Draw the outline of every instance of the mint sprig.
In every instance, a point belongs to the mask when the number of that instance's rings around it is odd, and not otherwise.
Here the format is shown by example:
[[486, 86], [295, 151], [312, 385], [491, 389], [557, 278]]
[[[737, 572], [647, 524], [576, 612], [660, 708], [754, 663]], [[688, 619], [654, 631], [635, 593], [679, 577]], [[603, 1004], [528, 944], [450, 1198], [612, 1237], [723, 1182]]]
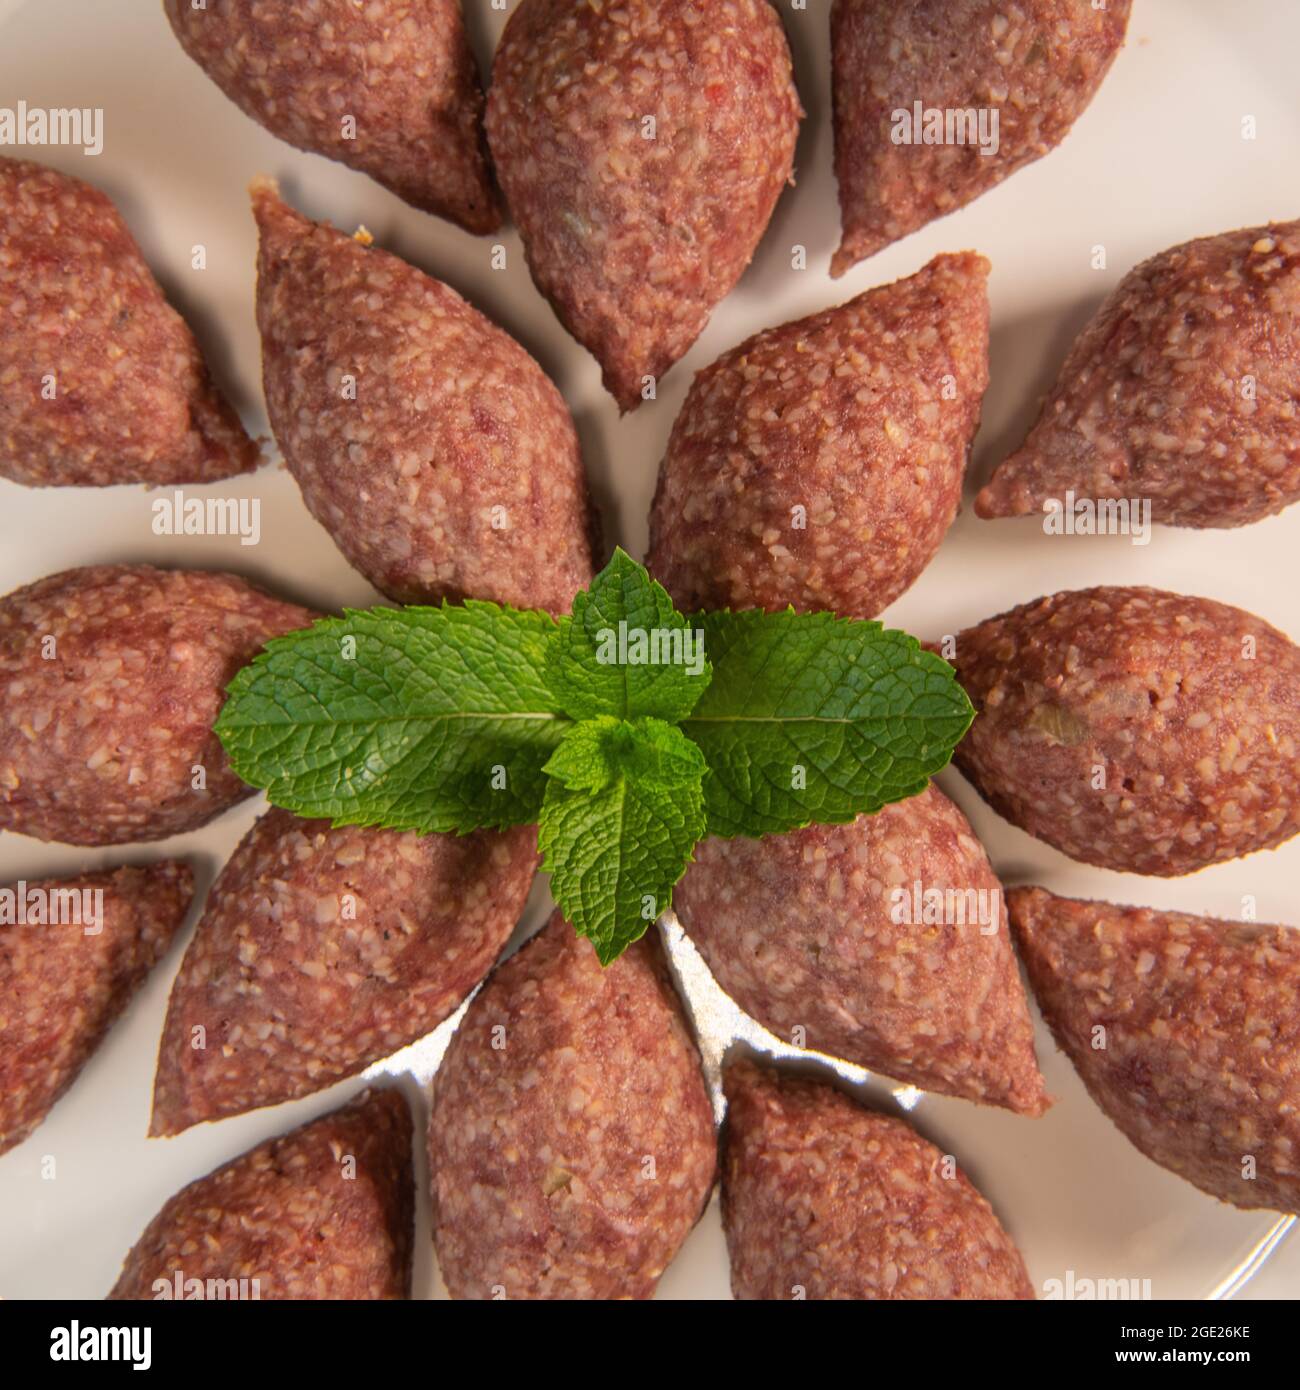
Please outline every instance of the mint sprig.
[[839, 823], [919, 792], [946, 763], [974, 714], [950, 667], [905, 634], [824, 613], [680, 613], [642, 567], [620, 550], [562, 620], [483, 602], [347, 612], [272, 641], [233, 681], [216, 728], [236, 772], [283, 808], [336, 823], [458, 833], [537, 822], [541, 852], [559, 908], [608, 965], [670, 905], [672, 891], [704, 834], [757, 837], [818, 822]]

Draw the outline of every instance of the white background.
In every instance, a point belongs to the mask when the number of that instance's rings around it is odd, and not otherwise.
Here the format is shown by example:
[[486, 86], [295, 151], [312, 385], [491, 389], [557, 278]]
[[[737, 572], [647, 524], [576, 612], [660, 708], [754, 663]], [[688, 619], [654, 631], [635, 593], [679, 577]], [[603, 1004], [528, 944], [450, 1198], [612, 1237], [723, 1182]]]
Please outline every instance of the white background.
[[[755, 330], [829, 306], [917, 269], [936, 252], [974, 248], [992, 258], [992, 374], [969, 492], [1021, 437], [1073, 336], [1132, 263], [1190, 237], [1299, 215], [1295, 54], [1300, 51], [1300, 4], [1260, 0], [1137, 0], [1127, 48], [1065, 145], [957, 215], [932, 225], [832, 282], [826, 267], [839, 233], [829, 130], [828, 0], [795, 12], [781, 0], [805, 108], [795, 187], [785, 193], [753, 265], [690, 354], [661, 382], [659, 399], [621, 422], [593, 361], [568, 338], [529, 281], [514, 231], [503, 234], [509, 268], [489, 268], [491, 244], [413, 210], [359, 174], [288, 148], [243, 116], [179, 49], [155, 0], [0, 0], [0, 105], [103, 106], [107, 139], [99, 159], [68, 149], [22, 151], [105, 188], [122, 211], [169, 295], [194, 326], [216, 373], [255, 431], [266, 433], [253, 311], [255, 237], [245, 189], [256, 172], [275, 174], [296, 207], [349, 229], [363, 221], [382, 245], [450, 283], [518, 337], [557, 381], [574, 413], [608, 538], [641, 555], [658, 460], [693, 372]], [[963, 1163], [1019, 1241], [1035, 1284], [1064, 1276], [1150, 1279], [1155, 1297], [1205, 1297], [1277, 1225], [1275, 1216], [1226, 1208], [1141, 1158], [1098, 1112], [1040, 1027], [1039, 1050], [1057, 1106], [1039, 1121], [925, 1096], [912, 1114], [921, 1128]], [[66, 1098], [30, 1140], [0, 1160], [0, 1296], [102, 1296], [142, 1227], [175, 1189], [249, 1147], [343, 1101], [361, 1082], [159, 1142], [144, 1139], [157, 1041], [180, 940]], [[1157, 531], [1144, 549], [1123, 538], [1046, 537], [1034, 521], [982, 523], [967, 509], [929, 569], [885, 619], [930, 638], [1047, 592], [1101, 582], [1144, 582], [1241, 605], [1300, 638], [1299, 509], [1237, 532]], [[376, 597], [307, 514], [292, 480], [277, 464], [213, 492], [262, 498], [262, 542], [152, 536], [149, 494], [141, 488], [30, 490], [0, 481], [0, 593], [70, 565], [132, 561], [233, 570], [319, 609]], [[1079, 867], [998, 820], [953, 771], [939, 780], [968, 813], [1007, 883], [1039, 881], [1059, 892], [1238, 917], [1244, 894], [1256, 898], [1260, 920], [1299, 923], [1300, 842], [1174, 882]], [[0, 835], [0, 879], [30, 878], [179, 853], [195, 861], [202, 890], [260, 808], [250, 801], [203, 831], [159, 845], [95, 852]], [[662, 1281], [660, 1297], [727, 1298], [726, 1257], [715, 1204]], [[711, 1061], [740, 1024], [686, 949], [677, 951]], [[425, 1086], [451, 1025], [372, 1071], [402, 1075], [422, 1124]], [[1300, 1290], [1300, 1237], [1269, 1261], [1246, 1295], [1295, 1297]], [[484, 0], [466, 0], [472, 37], [485, 68], [504, 18]], [[436, 1289], [425, 1207], [417, 1237], [417, 1295]], [[540, 883], [524, 926], [539, 924], [547, 902]], [[790, 270], [792, 245], [808, 247], [808, 270]], [[207, 246], [207, 270], [189, 269], [193, 244]], [[1106, 246], [1108, 269], [1089, 268], [1093, 245]], [[1258, 140], [1241, 139], [1244, 116], [1258, 119]], [[57, 1180], [41, 1179], [43, 1156], [57, 1158]]]

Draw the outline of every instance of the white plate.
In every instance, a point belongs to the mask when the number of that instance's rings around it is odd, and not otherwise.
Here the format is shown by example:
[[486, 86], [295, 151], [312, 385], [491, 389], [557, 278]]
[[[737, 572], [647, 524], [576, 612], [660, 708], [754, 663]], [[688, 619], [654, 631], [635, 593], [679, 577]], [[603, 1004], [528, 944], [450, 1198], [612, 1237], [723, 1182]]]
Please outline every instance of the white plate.
[[[992, 379], [971, 477], [980, 479], [1026, 426], [1075, 331], [1136, 260], [1194, 236], [1295, 216], [1300, 125], [1293, 58], [1300, 49], [1300, 7], [1267, 0], [1137, 0], [1127, 48], [1065, 145], [955, 216], [932, 225], [832, 282], [826, 264], [839, 234], [829, 127], [827, 0], [796, 10], [781, 0], [807, 116], [797, 156], [798, 187], [784, 195], [753, 266], [686, 359], [662, 382], [659, 399], [621, 422], [591, 359], [569, 339], [530, 283], [514, 231], [504, 234], [509, 268], [490, 269], [490, 244], [411, 209], [359, 174], [288, 148], [242, 115], [179, 49], [155, 0], [0, 0], [0, 105], [103, 107], [106, 144], [97, 159], [63, 147], [27, 152], [110, 193], [254, 430], [266, 433], [253, 307], [255, 236], [245, 190], [255, 172], [280, 176], [289, 200], [311, 216], [370, 227], [378, 242], [452, 284], [523, 341], [556, 380], [572, 407], [609, 537], [642, 554], [658, 461], [693, 372], [753, 331], [839, 302], [917, 269], [935, 252], [973, 247], [992, 258]], [[1224, 1207], [1141, 1157], [1103, 1117], [1040, 1027], [1039, 1051], [1057, 1106], [1038, 1121], [925, 1095], [911, 1112], [922, 1129], [959, 1157], [1017, 1238], [1036, 1286], [1065, 1277], [1146, 1280], [1154, 1297], [1203, 1298], [1236, 1287], [1275, 1246], [1244, 1293], [1294, 1298], [1300, 1282], [1300, 1240], [1277, 1243], [1285, 1219]], [[69, 1093], [29, 1141], [0, 1160], [0, 1296], [103, 1296], [128, 1248], [168, 1195], [224, 1160], [343, 1101], [361, 1082], [157, 1142], [144, 1139], [157, 1041], [179, 942]], [[1045, 592], [1102, 582], [1147, 583], [1240, 604], [1300, 638], [1300, 507], [1281, 517], [1231, 533], [1158, 530], [1146, 548], [1117, 538], [1046, 537], [1032, 521], [981, 523], [967, 510], [920, 581], [885, 617], [925, 637], [949, 632]], [[150, 531], [150, 496], [142, 488], [29, 490], [0, 481], [0, 593], [67, 566], [120, 560], [235, 570], [322, 609], [375, 599], [307, 513], [287, 472], [271, 467], [214, 492], [262, 498], [262, 542], [253, 548], [225, 538], [159, 538]], [[1058, 892], [1238, 917], [1249, 894], [1261, 920], [1299, 923], [1300, 842], [1172, 882], [1082, 868], [1002, 822], [950, 771], [939, 780], [967, 812], [1007, 882], [1040, 881]], [[156, 846], [94, 852], [0, 836], [0, 881], [179, 853], [197, 861], [202, 889], [261, 809], [254, 801], [199, 832]], [[727, 1259], [715, 1203], [661, 1283], [661, 1298], [727, 1298]], [[711, 1060], [742, 1023], [686, 946], [676, 952]], [[371, 1070], [404, 1077], [422, 1119], [424, 1089], [452, 1025]], [[472, 36], [485, 65], [505, 17], [484, 0], [467, 0]], [[418, 1215], [417, 1294], [437, 1291], [425, 1206]], [[547, 904], [540, 885], [524, 926], [539, 925]], [[790, 247], [807, 245], [810, 268], [792, 272]], [[189, 269], [193, 244], [207, 246], [207, 270]], [[1107, 270], [1089, 267], [1096, 244], [1107, 247]], [[1258, 139], [1242, 140], [1243, 117], [1256, 118]]]

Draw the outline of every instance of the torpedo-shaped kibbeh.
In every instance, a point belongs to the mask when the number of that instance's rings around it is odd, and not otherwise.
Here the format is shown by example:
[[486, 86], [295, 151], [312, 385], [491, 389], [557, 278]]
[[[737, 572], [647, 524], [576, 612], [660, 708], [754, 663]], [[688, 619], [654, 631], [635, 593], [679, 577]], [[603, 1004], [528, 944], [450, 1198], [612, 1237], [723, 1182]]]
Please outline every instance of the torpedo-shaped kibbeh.
[[951, 662], [977, 713], [970, 730], [955, 751], [954, 760], [994, 809], [1014, 824], [1077, 860], [1122, 872], [1174, 876], [1280, 844], [1300, 831], [1300, 650], [1284, 634], [1249, 613], [1221, 603], [1147, 588], [1106, 586], [1044, 597], [957, 634]]
[[831, 13], [831, 53], [835, 164], [843, 226], [842, 244], [832, 259], [831, 275], [838, 276], [891, 243], [960, 208], [1058, 146], [1093, 99], [1124, 41], [1132, 0], [1110, 0], [1101, 6], [1084, 0], [918, 0], [835, 0]]
[[1235, 527], [1263, 519], [1300, 500], [1300, 220], [1196, 239], [1155, 256], [1127, 274], [1074, 344], [1024, 445], [999, 465], [975, 501], [976, 514], [988, 518], [1037, 514], [1066, 505], [1066, 492], [1088, 499], [1150, 501], [1153, 521], [1184, 527]]
[[410, 1297], [414, 1225], [413, 1128], [409, 1107], [397, 1088], [364, 1091], [355, 1101], [285, 1135], [266, 1142], [185, 1187], [166, 1203], [128, 1254], [109, 1300], [172, 1298], [310, 1300], [390, 1300]]
[[427, 1034], [452, 1013], [492, 967], [522, 913], [537, 864], [533, 827], [458, 835], [422, 835], [305, 820], [277, 807], [261, 818], [242, 841], [216, 881], [174, 984], [159, 1052], [151, 1134], [172, 1136], [195, 1124], [294, 1099], [324, 1088]]
[[574, 423], [558, 390], [526, 351], [447, 286], [393, 256], [303, 217], [282, 202], [270, 180], [258, 179], [251, 190], [261, 236], [257, 296], [266, 401], [276, 440], [309, 508], [353, 566], [392, 600], [410, 603], [474, 598], [562, 613], [590, 579], [593, 520]]
[[1043, 1016], [1097, 1104], [1143, 1154], [1214, 1196], [1240, 1207], [1300, 1212], [1300, 929], [1060, 898], [1040, 888], [1022, 888], [1007, 895], [1014, 932]]
[[722, 1074], [728, 1107], [723, 1136], [722, 1205], [734, 1297], [743, 1300], [1033, 1299], [1034, 1294], [1020, 1253], [990, 1207], [949, 1156], [924, 1139], [904, 1120], [865, 1109], [833, 1086], [742, 1058], [729, 1061]]
[[441, 1273], [453, 1298], [563, 1299], [646, 1299], [708, 1202], [717, 1164], [712, 1110], [696, 1049], [656, 935], [646, 935], [603, 970], [589, 940], [579, 938], [557, 910], [541, 933], [498, 969], [472, 1002], [435, 1077], [429, 1135], [435, 1248]]
[[623, 0], [618, 4], [572, 4], [570, 0], [521, 0], [508, 21], [494, 63], [485, 119], [489, 144], [506, 201], [520, 230], [533, 278], [570, 333], [597, 358], [606, 388], [626, 413], [652, 394], [654, 383], [685, 353], [750, 262], [783, 187], [791, 180], [800, 109], [788, 44], [776, 9], [766, 0]]
[[334, 159], [373, 178], [411, 205], [451, 220], [473, 234], [489, 233], [501, 224], [500, 210], [488, 169], [482, 123], [484, 99], [459, 0], [313, 0], [310, 5], [286, 5], [276, 0], [222, 0], [197, 7], [191, 0], [164, 0], [165, 12], [183, 49], [237, 106], [274, 135], [297, 148]]
[[190, 328], [165, 298], [123, 219], [104, 192], [40, 164], [0, 157], [0, 441], [0, 476], [30, 486], [208, 483], [255, 469], [262, 457], [231, 406], [216, 390]]
[[[75, 876], [5, 885], [1, 893], [14, 896], [14, 908], [0, 925], [0, 1154], [26, 1140], [71, 1085], [170, 944], [189, 907], [193, 885], [192, 870], [179, 861], [161, 861], [145, 868], [125, 867]], [[21, 894], [22, 912], [15, 907]]]
[[958, 511], [967, 460], [988, 379], [988, 261], [972, 253], [938, 256], [918, 273], [816, 315], [759, 333], [698, 374], [673, 427], [654, 500], [648, 566], [685, 612], [701, 608], [831, 610], [849, 618], [872, 619], [911, 585], [933, 557]]
[[723, 990], [747, 1013], [784, 1040], [824, 1053], [928, 1090], [1037, 1116], [1049, 1105], [1034, 1054], [1033, 1029], [1006, 927], [1001, 886], [962, 812], [933, 784], [921, 794], [844, 825], [816, 825], [776, 836], [704, 840], [674, 893], [675, 913]]
[[229, 680], [272, 638], [311, 624], [318, 614], [271, 597], [235, 575], [107, 564], [63, 571], [0, 598], [0, 829], [78, 845], [106, 845], [158, 839], [195, 829], [254, 792], [232, 770], [214, 728]]

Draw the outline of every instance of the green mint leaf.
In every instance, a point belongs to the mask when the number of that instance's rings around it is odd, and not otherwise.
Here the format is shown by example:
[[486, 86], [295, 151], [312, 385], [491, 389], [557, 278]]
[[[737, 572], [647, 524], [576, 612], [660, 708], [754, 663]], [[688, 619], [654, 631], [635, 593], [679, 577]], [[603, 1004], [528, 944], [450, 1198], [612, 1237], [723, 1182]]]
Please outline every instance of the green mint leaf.
[[309, 817], [328, 817], [337, 824], [375, 825], [426, 832], [462, 832], [536, 822], [548, 781], [542, 768], [572, 723], [564, 716], [541, 673], [556, 623], [547, 615], [472, 600], [462, 605], [353, 611], [274, 640], [232, 682], [216, 728], [236, 772], [247, 782], [266, 789], [272, 803]]
[[626, 719], [649, 716], [675, 722], [689, 714], [709, 682], [710, 670], [699, 631], [675, 610], [668, 594], [640, 564], [618, 548], [606, 568], [574, 599], [572, 616], [560, 619], [559, 631], [548, 652], [546, 676], [562, 710], [576, 720], [605, 715]]
[[578, 933], [592, 939], [602, 965], [608, 965], [671, 904], [671, 891], [691, 860], [693, 847], [706, 830], [702, 783], [706, 771], [703, 755], [674, 727], [654, 718], [626, 722], [604, 718], [578, 724], [568, 733], [546, 767], [551, 776], [540, 813], [539, 844], [555, 900]]
[[544, 768], [545, 773], [574, 790], [597, 790], [622, 777], [667, 790], [699, 784], [706, 772], [705, 758], [699, 748], [670, 724], [650, 717], [627, 722], [606, 715], [574, 724]]
[[709, 835], [758, 837], [818, 823], [843, 823], [920, 792], [933, 774], [944, 768], [974, 713], [949, 664], [924, 650], [907, 634], [825, 613], [798, 615], [791, 611], [769, 614], [756, 611], [698, 614], [715, 674], [682, 730], [703, 750], [710, 772], [704, 783]]

